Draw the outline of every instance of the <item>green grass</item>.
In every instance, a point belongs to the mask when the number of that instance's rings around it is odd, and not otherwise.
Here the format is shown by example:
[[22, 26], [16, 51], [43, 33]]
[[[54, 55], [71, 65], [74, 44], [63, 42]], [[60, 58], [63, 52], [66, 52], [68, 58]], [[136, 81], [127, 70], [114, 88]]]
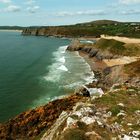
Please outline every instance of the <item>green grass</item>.
[[131, 76], [140, 76], [140, 60], [137, 61], [126, 65], [125, 64], [124, 71]]
[[117, 41], [113, 39], [107, 40], [109, 39], [100, 39], [100, 40], [96, 42], [95, 46], [98, 48], [99, 48], [104, 51], [108, 51], [112, 53], [112, 54], [119, 55], [123, 55], [123, 54], [126, 49], [124, 45], [125, 43], [118, 41]]

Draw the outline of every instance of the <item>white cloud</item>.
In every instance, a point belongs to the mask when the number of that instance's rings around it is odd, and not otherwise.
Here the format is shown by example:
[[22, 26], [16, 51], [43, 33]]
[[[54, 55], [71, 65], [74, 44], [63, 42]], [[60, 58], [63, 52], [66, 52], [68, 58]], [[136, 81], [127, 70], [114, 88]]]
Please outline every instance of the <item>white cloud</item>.
[[28, 0], [28, 1], [24, 3], [27, 5], [32, 5], [37, 1], [33, 0]]
[[121, 14], [128, 15], [140, 14], [140, 10], [136, 10], [130, 9], [132, 10], [122, 11]]
[[140, 0], [120, 0], [118, 1], [122, 4], [135, 4], [140, 3]]
[[107, 13], [105, 11], [101, 10], [88, 10], [86, 11], [82, 11], [70, 12], [64, 11], [56, 13], [54, 14], [57, 16], [71, 16], [84, 15], [104, 15]]
[[11, 3], [11, 0], [0, 0], [0, 3], [5, 3], [6, 4]]
[[31, 6], [27, 8], [27, 11], [31, 12], [29, 13], [34, 13], [41, 7], [37, 6]]
[[4, 11], [9, 12], [17, 12], [21, 10], [19, 6], [15, 5], [9, 5], [8, 7], [4, 9]]

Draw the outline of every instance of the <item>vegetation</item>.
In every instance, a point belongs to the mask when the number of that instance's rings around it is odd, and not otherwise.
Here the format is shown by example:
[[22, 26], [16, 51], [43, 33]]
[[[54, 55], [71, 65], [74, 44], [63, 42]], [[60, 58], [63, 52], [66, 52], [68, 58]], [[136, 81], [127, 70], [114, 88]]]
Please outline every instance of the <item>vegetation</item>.
[[117, 54], [115, 55], [119, 54], [117, 55], [122, 55], [125, 50], [126, 52], [126, 48], [124, 46], [125, 43], [118, 41], [117, 41], [113, 39], [109, 40], [105, 39], [101, 39], [98, 41], [97, 42], [95, 45], [102, 50], [105, 51], [107, 50], [113, 54]]
[[25, 29], [25, 27], [17, 26], [0, 26], [0, 30], [21, 30]]
[[131, 76], [131, 77], [136, 76], [140, 77], [140, 60], [137, 61], [132, 63], [131, 63], [125, 66], [125, 72]]
[[43, 27], [30, 27], [23, 31], [24, 36], [25, 35], [28, 34], [32, 34], [30, 33], [34, 31], [36, 32], [32, 35], [42, 35], [42, 34], [47, 36], [56, 35], [54, 36], [59, 36], [64, 37], [62, 36], [71, 37], [80, 37], [87, 36], [98, 37], [102, 34], [115, 35], [121, 36], [134, 37], [140, 37], [140, 23], [122, 22], [113, 21], [109, 20], [99, 20], [97, 21], [91, 22], [78, 24], [74, 25], [61, 26]]

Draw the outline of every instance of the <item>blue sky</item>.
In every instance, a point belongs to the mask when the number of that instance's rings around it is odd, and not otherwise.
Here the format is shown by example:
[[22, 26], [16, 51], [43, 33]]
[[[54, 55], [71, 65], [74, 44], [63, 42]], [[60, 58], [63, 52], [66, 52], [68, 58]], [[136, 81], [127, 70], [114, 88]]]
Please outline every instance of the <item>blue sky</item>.
[[122, 21], [136, 21], [140, 22], [140, 0], [0, 0], [0, 26], [3, 25], [18, 25], [22, 26], [41, 25], [59, 25], [72, 24], [90, 21], [104, 19], [108, 19]]

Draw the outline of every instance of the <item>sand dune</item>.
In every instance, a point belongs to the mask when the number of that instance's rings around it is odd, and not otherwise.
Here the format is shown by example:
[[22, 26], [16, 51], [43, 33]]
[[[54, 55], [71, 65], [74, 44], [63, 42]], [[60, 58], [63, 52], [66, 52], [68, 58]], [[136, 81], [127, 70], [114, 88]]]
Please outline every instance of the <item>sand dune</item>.
[[131, 38], [123, 37], [115, 36], [111, 36], [101, 35], [101, 38], [108, 39], [116, 39], [114, 40], [120, 41], [126, 43], [140, 43], [140, 39], [136, 38]]

